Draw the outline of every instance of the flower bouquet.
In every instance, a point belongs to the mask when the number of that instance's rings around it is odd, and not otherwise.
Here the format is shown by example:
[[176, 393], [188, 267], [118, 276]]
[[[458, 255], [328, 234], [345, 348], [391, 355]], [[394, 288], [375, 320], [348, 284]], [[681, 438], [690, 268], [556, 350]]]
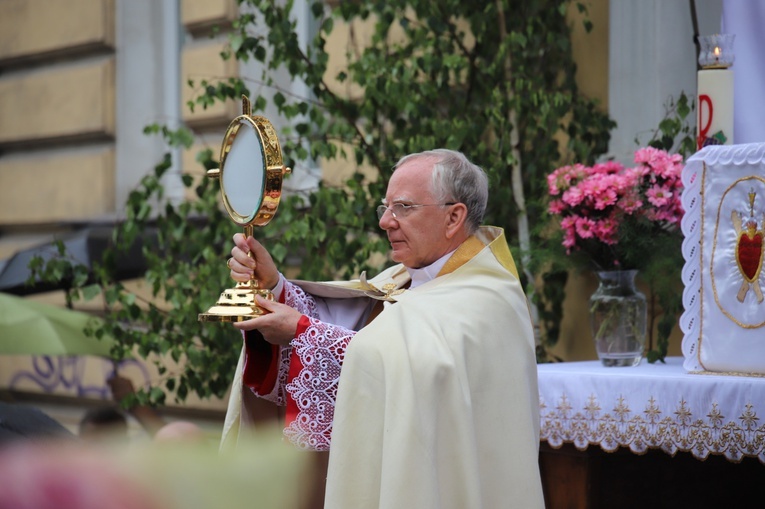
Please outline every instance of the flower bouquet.
[[630, 167], [611, 161], [588, 166], [576, 164], [558, 168], [548, 176], [549, 212], [559, 226], [560, 243], [569, 259], [577, 266], [594, 270], [599, 276], [600, 286], [591, 299], [591, 319], [596, 348], [603, 363], [610, 366], [636, 365], [641, 359], [646, 340], [647, 317], [645, 296], [634, 288], [634, 278], [638, 271], [651, 290], [651, 316], [649, 349], [653, 344], [653, 322], [661, 306], [667, 320], [660, 327], [661, 353], [649, 353], [649, 361], [663, 359], [669, 334], [674, 325], [679, 306], [673, 281], [680, 281], [679, 272], [668, 278], [674, 269], [682, 267], [680, 222], [683, 215], [681, 200], [682, 184], [681, 180], [682, 156], [647, 146], [636, 151], [634, 158], [636, 166]]
[[548, 188], [551, 199], [548, 210], [553, 217], [559, 218], [563, 246], [567, 254], [583, 260], [585, 264], [596, 270], [617, 270], [646, 269], [653, 257], [663, 255], [654, 251], [665, 241], [682, 239], [679, 225], [683, 214], [680, 197], [682, 189], [681, 175], [682, 157], [651, 147], [636, 150], [634, 160], [637, 166], [627, 169], [620, 163], [611, 161], [588, 166], [577, 164], [558, 168], [548, 176]]

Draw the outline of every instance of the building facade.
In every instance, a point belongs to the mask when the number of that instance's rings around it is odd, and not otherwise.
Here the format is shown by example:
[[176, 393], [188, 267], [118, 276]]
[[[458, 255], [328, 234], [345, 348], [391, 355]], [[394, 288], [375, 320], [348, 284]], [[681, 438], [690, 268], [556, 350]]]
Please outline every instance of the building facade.
[[[168, 150], [174, 152], [174, 168], [166, 182], [170, 195], [183, 198], [183, 189], [176, 177], [181, 170], [204, 173], [193, 157], [202, 146], [217, 151], [227, 124], [240, 113], [241, 103], [234, 101], [192, 111], [185, 104], [199, 92], [187, 83], [236, 75], [246, 78], [251, 89], [261, 88], [259, 64], [219, 58], [226, 43], [226, 30], [239, 14], [236, 0], [69, 0], [60, 3], [47, 0], [1, 0], [0, 5], [0, 261], [17, 252], [92, 223], [106, 224], [119, 220], [126, 198], [144, 175], [150, 172]], [[636, 147], [635, 141], [657, 127], [668, 99], [683, 93], [695, 97], [696, 61], [690, 3], [655, 0], [593, 0], [587, 3], [594, 30], [586, 34], [571, 8], [579, 86], [584, 93], [596, 99], [617, 123], [608, 156], [627, 161]], [[47, 384], [31, 358], [0, 359], [0, 387], [12, 388], [13, 380], [24, 380], [15, 390], [84, 396], [64, 383]], [[581, 317], [587, 314], [585, 299], [568, 302], [562, 340], [556, 353], [568, 360], [594, 358], [594, 351], [582, 335]], [[196, 146], [184, 153], [167, 146], [161, 138], [143, 134], [145, 125], [188, 126], [196, 135]], [[700, 34], [719, 31], [722, 0], [695, 1]], [[302, 168], [290, 181], [291, 186], [312, 186], [322, 171], [327, 178], [353, 169], [327, 165], [321, 168]], [[312, 35], [308, 1], [296, 1], [297, 22], [305, 37]], [[101, 367], [90, 367], [80, 389], [100, 386], [104, 397]], [[344, 52], [349, 29], [337, 26], [329, 43]], [[594, 282], [574, 279], [568, 293], [592, 293]], [[308, 97], [302, 84], [286, 81], [282, 84], [294, 94]], [[198, 403], [203, 407], [222, 412], [222, 402]], [[30, 297], [63, 303], [60, 294]], [[152, 376], [136, 367], [135, 378]], [[278, 127], [280, 120], [271, 112], [265, 112]], [[671, 344], [671, 353], [679, 353], [679, 341]]]

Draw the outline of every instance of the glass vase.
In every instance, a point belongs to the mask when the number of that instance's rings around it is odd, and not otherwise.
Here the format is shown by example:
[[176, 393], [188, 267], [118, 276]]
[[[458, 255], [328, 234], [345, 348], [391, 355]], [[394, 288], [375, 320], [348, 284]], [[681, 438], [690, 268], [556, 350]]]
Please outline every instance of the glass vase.
[[597, 272], [599, 286], [590, 299], [591, 325], [596, 351], [603, 365], [608, 367], [625, 366], [636, 366], [641, 362], [646, 340], [647, 309], [645, 296], [635, 288], [634, 280], [638, 270], [627, 270], [625, 271], [609, 271]]

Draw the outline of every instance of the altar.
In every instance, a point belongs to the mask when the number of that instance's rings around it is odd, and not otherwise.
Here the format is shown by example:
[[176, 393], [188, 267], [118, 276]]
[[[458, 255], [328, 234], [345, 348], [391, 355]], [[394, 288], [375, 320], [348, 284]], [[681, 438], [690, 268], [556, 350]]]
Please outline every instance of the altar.
[[[683, 366], [683, 357], [671, 357], [663, 363], [650, 364], [644, 361], [639, 366], [626, 368], [603, 367], [599, 360], [538, 365], [542, 446], [540, 460], [548, 507], [564, 507], [557, 501], [567, 500], [565, 507], [637, 507], [647, 502], [645, 490], [663, 491], [662, 499], [673, 499], [671, 492], [681, 491], [679, 498], [689, 502], [692, 490], [703, 507], [713, 507], [719, 502], [708, 489], [728, 491], [725, 502], [748, 500], [755, 494], [746, 492], [749, 479], [762, 479], [765, 474], [765, 377], [688, 373]], [[622, 488], [634, 492], [629, 500], [609, 505], [618, 494], [608, 492]], [[643, 501], [632, 505], [629, 501]]]

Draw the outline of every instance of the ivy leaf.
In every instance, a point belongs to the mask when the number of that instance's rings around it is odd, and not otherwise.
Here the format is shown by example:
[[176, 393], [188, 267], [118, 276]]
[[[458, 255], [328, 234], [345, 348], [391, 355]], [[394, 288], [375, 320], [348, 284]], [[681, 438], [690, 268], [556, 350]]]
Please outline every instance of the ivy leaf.
[[233, 52], [238, 52], [242, 46], [244, 41], [244, 37], [239, 33], [232, 33], [229, 38], [229, 43]]
[[90, 284], [82, 288], [82, 293], [84, 301], [90, 301], [95, 297], [101, 294], [101, 287], [97, 284]]

